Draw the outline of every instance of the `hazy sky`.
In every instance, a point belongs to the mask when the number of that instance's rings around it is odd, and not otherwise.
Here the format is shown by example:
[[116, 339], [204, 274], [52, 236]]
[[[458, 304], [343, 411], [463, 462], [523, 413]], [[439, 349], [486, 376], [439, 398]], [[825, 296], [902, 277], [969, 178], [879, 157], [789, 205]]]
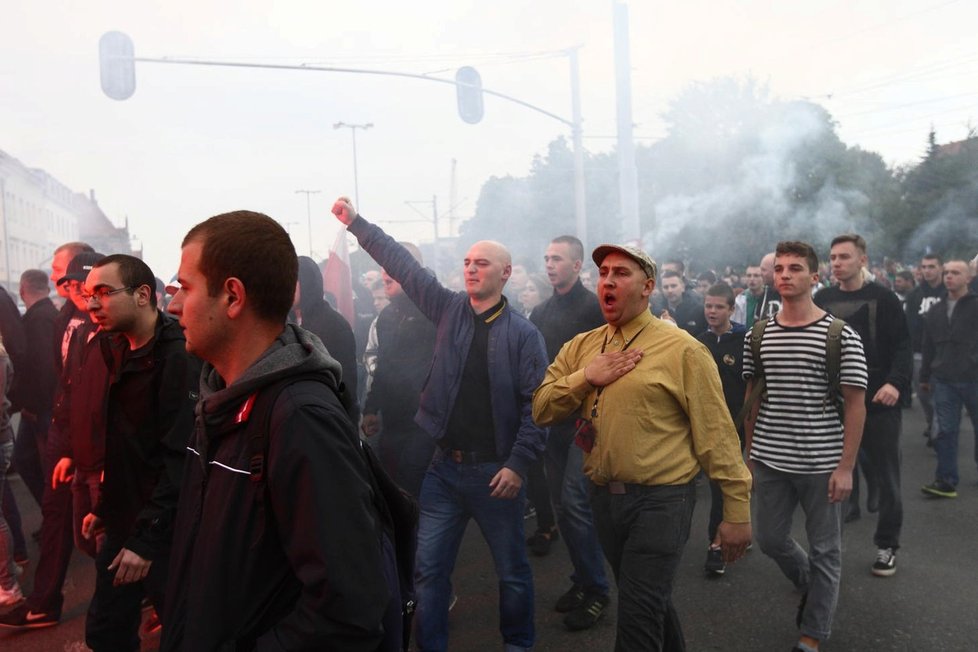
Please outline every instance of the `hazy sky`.
[[[76, 191], [95, 190], [102, 209], [119, 225], [128, 215], [131, 233], [143, 243], [147, 260], [160, 277], [170, 277], [179, 261], [179, 242], [189, 227], [212, 214], [242, 208], [265, 212], [288, 226], [300, 253], [308, 253], [306, 200], [296, 189], [322, 190], [313, 197], [313, 251], [325, 256], [337, 230], [328, 209], [337, 194], [354, 194], [351, 130], [333, 130], [334, 122], [374, 123], [372, 130], [357, 133], [361, 212], [403, 239], [429, 239], [433, 229], [405, 202], [437, 198], [443, 217], [449, 208], [452, 159], [456, 159], [456, 216], [472, 215], [481, 184], [492, 175], [523, 175], [548, 142], [569, 131], [559, 122], [487, 96], [483, 123], [472, 126], [457, 118], [454, 88], [430, 82], [359, 75], [136, 64], [137, 91], [121, 103], [101, 94], [96, 44], [104, 32], [117, 29], [131, 35], [138, 55], [386, 69], [451, 77], [459, 65], [477, 66], [485, 85], [570, 118], [568, 62], [558, 51], [579, 44], [585, 145], [593, 153], [613, 148], [615, 109], [611, 0], [335, 2], [168, 0], [164, 2], [0, 0], [0, 147], [30, 167], [42, 167]], [[915, 161], [924, 150], [928, 128], [933, 124], [942, 143], [963, 138], [978, 109], [978, 49], [974, 36], [978, 4], [966, 0], [788, 1], [630, 1], [635, 133], [647, 144], [664, 134], [659, 114], [687, 83], [718, 77], [754, 75], [780, 99], [809, 98], [832, 111], [844, 142], [877, 151], [893, 164]], [[416, 208], [430, 215], [430, 203]]]

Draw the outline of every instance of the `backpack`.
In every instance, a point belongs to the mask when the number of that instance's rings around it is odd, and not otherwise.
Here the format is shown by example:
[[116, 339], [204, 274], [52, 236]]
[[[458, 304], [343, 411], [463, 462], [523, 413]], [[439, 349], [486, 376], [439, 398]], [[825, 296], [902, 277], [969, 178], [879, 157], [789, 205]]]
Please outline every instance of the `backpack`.
[[[358, 439], [358, 445], [364, 460], [372, 490], [374, 506], [380, 516], [385, 534], [393, 545], [401, 603], [403, 650], [408, 650], [413, 615], [416, 605], [414, 590], [414, 566], [420, 510], [416, 498], [397, 485], [383, 467], [371, 447]], [[251, 482], [262, 485], [256, 495], [263, 497], [257, 502], [260, 530], [264, 528], [265, 478], [266, 458], [268, 454], [272, 412], [281, 392], [287, 387], [303, 381], [312, 381], [322, 385], [335, 396], [348, 416], [351, 412], [350, 398], [342, 383], [338, 389], [324, 382], [320, 374], [301, 374], [285, 378], [261, 390], [253, 405], [250, 417], [263, 426], [254, 430], [248, 441], [249, 466]]]
[[[844, 419], [844, 405], [839, 399], [841, 388], [841, 334], [846, 324], [843, 320], [836, 318], [829, 324], [825, 345], [826, 357], [826, 368], [828, 380], [828, 389], [823, 399], [823, 410], [831, 403], [839, 413], [840, 419]], [[740, 428], [760, 399], [766, 388], [766, 377], [761, 360], [760, 351], [763, 335], [770, 318], [757, 321], [753, 324], [749, 337], [750, 348], [755, 369], [751, 391], [736, 418], [735, 425]]]

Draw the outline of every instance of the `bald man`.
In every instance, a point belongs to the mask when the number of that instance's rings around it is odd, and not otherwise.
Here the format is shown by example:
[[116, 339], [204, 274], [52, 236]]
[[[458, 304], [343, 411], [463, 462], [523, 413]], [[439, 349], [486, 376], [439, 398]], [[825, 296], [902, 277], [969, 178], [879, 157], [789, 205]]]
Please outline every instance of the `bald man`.
[[530, 465], [542, 454], [545, 434], [531, 419], [532, 394], [542, 380], [548, 361], [543, 339], [536, 327], [508, 306], [502, 291], [513, 269], [508, 250], [498, 242], [482, 241], [472, 244], [463, 261], [464, 292], [454, 292], [441, 285], [404, 247], [358, 215], [347, 198], [339, 198], [331, 210], [358, 240], [361, 246], [402, 288], [405, 294], [437, 327], [434, 357], [415, 420], [437, 443], [433, 462], [423, 480], [419, 501], [421, 506], [416, 563], [418, 649], [445, 650], [448, 646], [448, 612], [452, 591], [450, 580], [462, 535], [470, 518], [476, 521], [492, 553], [499, 581], [500, 629], [506, 650], [530, 649], [534, 643], [534, 589], [524, 538], [523, 514], [524, 480]]

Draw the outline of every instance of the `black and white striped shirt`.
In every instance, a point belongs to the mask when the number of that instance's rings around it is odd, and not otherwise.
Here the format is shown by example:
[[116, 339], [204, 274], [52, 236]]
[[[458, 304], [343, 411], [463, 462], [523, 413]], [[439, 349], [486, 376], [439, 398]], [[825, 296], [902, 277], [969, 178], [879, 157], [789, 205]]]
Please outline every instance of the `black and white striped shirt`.
[[[761, 341], [760, 356], [766, 379], [766, 387], [755, 423], [750, 458], [782, 471], [796, 473], [820, 473], [833, 471], [841, 459], [843, 448], [843, 426], [834, 402], [826, 399], [828, 380], [826, 361], [826, 343], [828, 327], [835, 318], [828, 314], [807, 326], [785, 327], [778, 324], [776, 317], [769, 321]], [[846, 324], [841, 335], [840, 383], [866, 389], [868, 376], [863, 346], [857, 333]], [[753, 376], [755, 366], [748, 336], [745, 340], [743, 375], [746, 380]]]

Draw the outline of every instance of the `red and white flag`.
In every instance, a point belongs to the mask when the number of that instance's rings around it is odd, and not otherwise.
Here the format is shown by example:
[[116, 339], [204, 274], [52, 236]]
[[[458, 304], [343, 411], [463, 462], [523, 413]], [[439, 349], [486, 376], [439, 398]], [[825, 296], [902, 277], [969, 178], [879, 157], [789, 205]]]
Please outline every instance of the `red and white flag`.
[[332, 294], [335, 299], [337, 311], [353, 326], [355, 316], [352, 283], [352, 277], [346, 238], [347, 230], [343, 228], [338, 231], [323, 271], [324, 289]]

